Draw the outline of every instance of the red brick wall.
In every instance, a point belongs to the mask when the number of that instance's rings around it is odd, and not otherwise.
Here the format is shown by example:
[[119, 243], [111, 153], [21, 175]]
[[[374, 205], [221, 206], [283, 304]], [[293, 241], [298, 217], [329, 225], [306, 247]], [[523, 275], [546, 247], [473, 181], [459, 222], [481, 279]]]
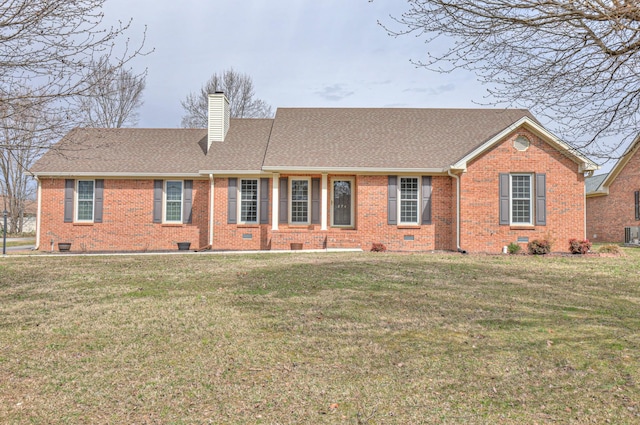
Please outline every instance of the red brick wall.
[[192, 224], [165, 225], [153, 223], [153, 180], [140, 180], [126, 179], [116, 180], [104, 179], [104, 188], [103, 223], [63, 223], [65, 179], [51, 179], [45, 178], [41, 180], [42, 196], [42, 210], [40, 226], [40, 250], [50, 250], [52, 239], [57, 250], [57, 242], [72, 242], [71, 251], [126, 251], [171, 250], [177, 249], [176, 242], [191, 242], [192, 249], [207, 245], [208, 233], [208, 180], [193, 180]]
[[[269, 243], [271, 223], [265, 224], [248, 225], [228, 224], [228, 178], [214, 178], [214, 236], [212, 249], [217, 250], [264, 250], [269, 249]], [[271, 180], [269, 180], [269, 201], [271, 205]]]
[[[371, 248], [372, 243], [383, 243], [390, 251], [414, 251], [447, 250], [456, 248], [451, 243], [451, 235], [455, 228], [455, 219], [452, 220], [451, 207], [454, 194], [451, 177], [445, 176], [432, 176], [432, 223], [428, 225], [409, 226], [387, 225], [387, 212], [388, 176], [357, 176], [357, 192], [358, 205], [356, 221], [362, 249], [367, 250]], [[405, 236], [413, 236], [413, 240], [405, 240]]]
[[[573, 238], [583, 238], [585, 234], [585, 217], [584, 176], [578, 172], [578, 165], [533, 134], [523, 129], [519, 129], [493, 148], [468, 165], [468, 170], [461, 178], [461, 248], [471, 252], [484, 252], [499, 253], [505, 245], [517, 241], [518, 237], [527, 237], [530, 241], [536, 239], [546, 239], [552, 242], [552, 251], [568, 251], [568, 239]], [[499, 225], [499, 173], [515, 173], [546, 173], [546, 201], [547, 217], [545, 226], [516, 227]], [[513, 140], [519, 135], [525, 135], [532, 143], [526, 151], [520, 152], [513, 147]], [[520, 245], [526, 250], [526, 242]]]
[[[319, 223], [306, 226], [292, 226], [280, 223], [276, 232], [271, 231], [271, 211], [268, 225], [243, 225], [227, 224], [227, 210], [228, 188], [226, 178], [215, 178], [214, 212], [214, 250], [257, 250], [261, 249], [284, 250], [291, 250], [291, 243], [303, 243], [303, 249], [313, 249], [359, 247], [368, 251], [373, 243], [383, 243], [391, 251], [406, 251], [445, 250], [456, 248], [452, 243], [452, 232], [456, 221], [451, 219], [452, 199], [452, 185], [451, 178], [447, 176], [433, 176], [432, 181], [432, 225], [404, 226], [387, 225], [387, 176], [340, 176], [328, 175], [329, 197], [332, 178], [354, 178], [355, 229], [334, 228], [330, 226], [331, 220], [330, 205], [327, 212], [328, 230], [322, 232]], [[307, 177], [320, 178], [320, 175], [295, 175], [299, 177]], [[404, 236], [413, 236], [413, 241], [404, 240]]]
[[624, 227], [631, 226], [640, 226], [640, 221], [635, 219], [635, 203], [634, 192], [640, 190], [640, 152], [636, 151], [612, 183], [609, 189], [609, 195], [587, 198], [587, 235], [593, 242], [611, 242], [620, 243], [624, 242]]
[[[503, 246], [516, 241], [519, 236], [550, 239], [554, 244], [554, 250], [565, 251], [569, 238], [584, 238], [584, 179], [577, 171], [577, 165], [532, 134], [521, 129], [468, 165], [468, 171], [461, 178], [461, 248], [473, 252], [500, 252]], [[304, 249], [355, 247], [368, 251], [373, 243], [383, 243], [391, 251], [455, 250], [456, 246], [456, 198], [455, 180], [448, 176], [432, 176], [432, 223], [428, 225], [400, 226], [387, 224], [387, 194], [388, 176], [384, 175], [335, 176], [341, 178], [350, 177], [354, 179], [355, 229], [334, 228], [330, 226], [330, 204], [327, 217], [328, 231], [320, 231], [320, 225], [298, 226], [280, 225], [277, 231], [272, 231], [271, 207], [268, 224], [240, 225], [227, 223], [228, 178], [214, 178], [214, 250], [289, 250], [292, 243], [302, 243]], [[81, 224], [63, 222], [64, 198], [64, 179], [42, 179], [42, 212], [39, 249], [48, 250], [51, 242], [72, 242], [72, 251], [136, 251], [176, 249], [175, 242], [189, 241], [194, 248], [207, 246], [209, 234], [209, 180], [194, 180], [193, 195], [193, 223], [188, 225], [165, 225], [152, 223], [153, 199], [153, 180], [105, 180], [103, 223]], [[547, 225], [524, 228], [499, 225], [498, 175], [502, 172], [527, 172], [546, 173], [547, 193]], [[520, 152], [513, 148], [512, 141], [520, 134], [526, 135], [532, 143], [527, 151]], [[334, 176], [329, 175], [329, 189]], [[271, 204], [271, 179], [269, 194]]]

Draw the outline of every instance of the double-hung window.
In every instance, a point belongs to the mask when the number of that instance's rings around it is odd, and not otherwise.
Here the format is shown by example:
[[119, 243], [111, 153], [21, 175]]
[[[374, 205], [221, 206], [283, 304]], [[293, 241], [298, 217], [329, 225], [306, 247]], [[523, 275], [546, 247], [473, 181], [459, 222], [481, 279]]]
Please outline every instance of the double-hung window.
[[420, 200], [419, 183], [419, 179], [416, 177], [400, 177], [399, 188], [399, 224], [419, 224], [419, 204]]
[[432, 222], [431, 203], [432, 191], [432, 176], [400, 176], [388, 175], [388, 181], [387, 204], [387, 223], [391, 225], [407, 225], [411, 226], [420, 225], [430, 225]]
[[290, 214], [290, 224], [309, 224], [310, 222], [309, 206], [310, 196], [310, 179], [306, 178], [307, 179], [291, 179], [290, 182], [291, 203]]
[[168, 223], [182, 223], [183, 181], [165, 181], [165, 214], [164, 221]]
[[81, 222], [92, 222], [94, 218], [95, 191], [94, 180], [77, 180], [76, 197], [76, 221]]
[[259, 183], [258, 179], [241, 179], [240, 186], [240, 223], [258, 223], [258, 217]]
[[542, 173], [500, 173], [499, 178], [499, 225], [528, 226], [539, 226], [546, 225], [546, 174]]
[[532, 225], [533, 209], [533, 201], [532, 197], [533, 193], [532, 182], [532, 176], [529, 174], [510, 174], [511, 212], [511, 223], [517, 225]]

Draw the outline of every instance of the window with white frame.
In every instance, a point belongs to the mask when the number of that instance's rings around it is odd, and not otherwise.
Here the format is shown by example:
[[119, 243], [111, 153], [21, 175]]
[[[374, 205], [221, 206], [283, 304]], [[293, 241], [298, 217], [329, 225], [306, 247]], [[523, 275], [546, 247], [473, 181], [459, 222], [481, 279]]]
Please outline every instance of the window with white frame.
[[290, 223], [295, 224], [309, 224], [310, 220], [309, 208], [310, 195], [310, 179], [290, 179], [290, 191], [291, 195], [290, 200]]
[[76, 190], [76, 221], [85, 221], [90, 222], [94, 220], [95, 190], [95, 182], [92, 180], [78, 180]]
[[257, 223], [258, 219], [259, 179], [241, 179], [240, 186], [240, 192], [239, 196], [240, 200], [240, 215], [239, 213], [241, 223]]
[[419, 212], [420, 192], [419, 179], [416, 177], [400, 177], [399, 192], [399, 224], [419, 224]]
[[511, 224], [529, 225], [534, 223], [532, 221], [533, 213], [533, 201], [532, 176], [529, 174], [511, 174], [510, 179], [511, 209]]
[[165, 181], [165, 214], [164, 221], [170, 223], [182, 223], [183, 190], [183, 181]]

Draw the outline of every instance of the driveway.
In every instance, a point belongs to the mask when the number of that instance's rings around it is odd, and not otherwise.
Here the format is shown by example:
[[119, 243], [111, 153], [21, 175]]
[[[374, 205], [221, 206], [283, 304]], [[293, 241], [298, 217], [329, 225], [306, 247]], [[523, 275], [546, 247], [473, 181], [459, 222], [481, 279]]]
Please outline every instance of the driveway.
[[[7, 246], [6, 249], [7, 252], [18, 251], [22, 251], [31, 250], [35, 248], [34, 238], [6, 238], [7, 244], [13, 246]], [[0, 253], [2, 248], [2, 235], [0, 235]], [[25, 242], [22, 244], [19, 242]]]

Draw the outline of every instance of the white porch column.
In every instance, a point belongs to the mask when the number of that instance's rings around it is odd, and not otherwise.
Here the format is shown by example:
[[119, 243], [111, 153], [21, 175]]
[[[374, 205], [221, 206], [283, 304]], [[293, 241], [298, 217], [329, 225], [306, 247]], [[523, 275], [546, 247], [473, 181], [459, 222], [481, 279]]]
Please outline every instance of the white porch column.
[[321, 230], [327, 230], [328, 204], [328, 174], [322, 174], [321, 185]]
[[272, 230], [276, 231], [278, 230], [279, 214], [279, 180], [280, 174], [275, 172], [272, 176]]

